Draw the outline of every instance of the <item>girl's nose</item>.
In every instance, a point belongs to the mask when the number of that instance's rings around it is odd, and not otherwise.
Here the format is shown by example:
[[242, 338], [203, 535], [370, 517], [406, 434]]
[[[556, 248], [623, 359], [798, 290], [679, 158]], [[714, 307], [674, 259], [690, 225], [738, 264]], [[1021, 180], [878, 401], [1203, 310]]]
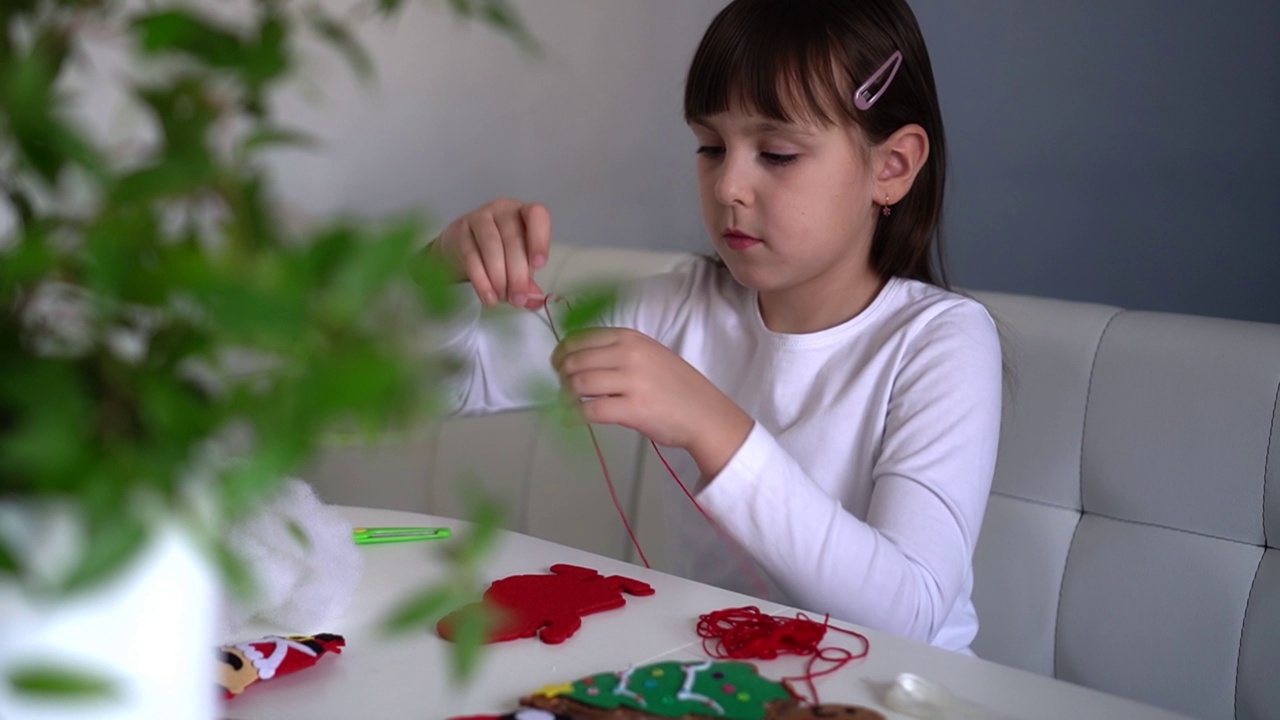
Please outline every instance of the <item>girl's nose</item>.
[[731, 156], [726, 156], [721, 165], [715, 187], [715, 194], [718, 201], [722, 204], [728, 206], [746, 206], [750, 204], [752, 195], [749, 179], [749, 168], [745, 167], [743, 162], [735, 159]]

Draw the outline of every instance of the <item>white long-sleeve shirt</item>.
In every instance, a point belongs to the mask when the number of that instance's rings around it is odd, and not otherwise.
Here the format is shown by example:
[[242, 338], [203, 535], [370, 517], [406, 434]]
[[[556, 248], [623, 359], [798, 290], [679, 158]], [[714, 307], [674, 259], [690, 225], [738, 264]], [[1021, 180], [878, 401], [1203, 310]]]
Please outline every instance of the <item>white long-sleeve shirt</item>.
[[[1002, 387], [1000, 345], [993, 321], [978, 302], [917, 281], [891, 278], [868, 308], [842, 325], [810, 334], [783, 334], [769, 331], [759, 315], [757, 294], [735, 282], [726, 270], [700, 258], [679, 269], [631, 284], [604, 324], [638, 330], [668, 346], [708, 378], [756, 420], [750, 434], [722, 471], [695, 495], [700, 504], [764, 571], [765, 587], [735, 553], [672, 482], [666, 506], [678, 574], [965, 653], [979, 626], [971, 600], [973, 554], [993, 475], [999, 431]], [[531, 388], [556, 381], [549, 360], [556, 339], [541, 313], [518, 313], [502, 332], [481, 330], [478, 302], [471, 302], [472, 316], [452, 325], [443, 347], [471, 364], [451, 388], [459, 414], [481, 414], [532, 405]], [[699, 478], [695, 463], [681, 451], [664, 452], [683, 482], [692, 489]]]

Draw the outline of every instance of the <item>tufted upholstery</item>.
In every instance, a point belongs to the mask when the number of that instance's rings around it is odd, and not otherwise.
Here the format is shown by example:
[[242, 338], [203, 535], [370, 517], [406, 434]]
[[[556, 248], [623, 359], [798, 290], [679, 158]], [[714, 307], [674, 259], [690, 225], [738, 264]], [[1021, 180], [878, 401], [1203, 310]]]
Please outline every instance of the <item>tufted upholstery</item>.
[[[1000, 323], [1010, 374], [995, 483], [975, 559], [975, 600], [982, 625], [973, 649], [984, 658], [1205, 718], [1261, 719], [1280, 716], [1280, 424], [1280, 326], [1143, 312], [1089, 304], [992, 293], [976, 293]], [[635, 559], [586, 439], [531, 410], [487, 418], [461, 418], [418, 430], [378, 447], [332, 447], [308, 475], [329, 501], [462, 515], [464, 487], [471, 482], [508, 501], [508, 527], [615, 557]], [[642, 545], [655, 567], [665, 567], [660, 491], [669, 479], [643, 439], [614, 427], [599, 432], [620, 500], [639, 531]], [[555, 289], [660, 271], [685, 259], [680, 254], [561, 247], [539, 280]]]
[[1274, 719], [1280, 712], [1280, 558], [1275, 549], [1280, 538], [1280, 444], [1276, 412], [1280, 383], [1280, 327], [987, 293], [980, 297], [1006, 325], [1004, 348], [1015, 374], [1008, 397], [994, 488], [976, 558], [975, 602], [983, 622], [974, 650], [984, 657], [1206, 718]]

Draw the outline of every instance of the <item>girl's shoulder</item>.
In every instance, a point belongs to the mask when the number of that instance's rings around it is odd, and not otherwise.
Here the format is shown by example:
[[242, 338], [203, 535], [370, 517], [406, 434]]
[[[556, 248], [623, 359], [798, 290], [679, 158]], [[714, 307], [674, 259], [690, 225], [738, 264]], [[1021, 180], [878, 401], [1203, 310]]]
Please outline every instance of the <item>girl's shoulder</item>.
[[968, 342], [979, 341], [999, 349], [999, 338], [996, 323], [986, 307], [978, 300], [962, 293], [915, 280], [894, 277], [891, 281], [892, 291], [885, 314], [893, 318], [892, 323], [897, 330], [929, 340], [945, 338], [962, 338]]
[[994, 325], [994, 321], [984, 305], [974, 298], [961, 292], [944, 288], [917, 280], [895, 277], [890, 282], [897, 286], [892, 304], [894, 312], [910, 316], [914, 316], [926, 322], [942, 316], [966, 319], [971, 322]]

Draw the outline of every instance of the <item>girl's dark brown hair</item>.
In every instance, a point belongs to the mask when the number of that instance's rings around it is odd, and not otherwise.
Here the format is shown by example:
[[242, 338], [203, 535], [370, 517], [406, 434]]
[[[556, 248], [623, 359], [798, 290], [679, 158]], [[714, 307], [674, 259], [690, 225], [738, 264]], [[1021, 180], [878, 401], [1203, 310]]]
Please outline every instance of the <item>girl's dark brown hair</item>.
[[[814, 122], [824, 125], [840, 124], [859, 128], [872, 144], [879, 144], [905, 125], [916, 123], [924, 129], [930, 140], [930, 153], [909, 191], [888, 216], [880, 216], [872, 240], [870, 260], [882, 278], [897, 276], [947, 287], [940, 232], [946, 171], [945, 135], [929, 56], [914, 14], [904, 0], [735, 0], [718, 14], [706, 32], [692, 62], [685, 87], [684, 112], [686, 121], [695, 121], [738, 107], [783, 122]], [[896, 50], [902, 52], [903, 63], [885, 93], [866, 111], [855, 109], [853, 91], [876, 72]]]

